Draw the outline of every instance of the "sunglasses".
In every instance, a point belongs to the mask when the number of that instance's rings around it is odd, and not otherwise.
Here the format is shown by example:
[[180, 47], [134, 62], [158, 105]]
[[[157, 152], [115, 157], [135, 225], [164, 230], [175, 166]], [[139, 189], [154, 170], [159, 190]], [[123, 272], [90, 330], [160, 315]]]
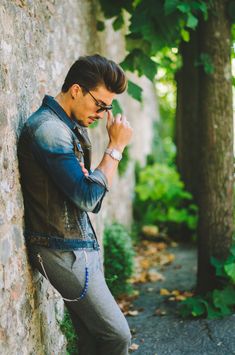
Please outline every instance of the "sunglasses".
[[100, 113], [104, 111], [112, 110], [113, 106], [111, 105], [103, 105], [100, 103], [99, 102], [91, 93], [85, 86], [78, 84], [82, 87], [87, 91], [94, 100], [96, 104], [99, 108], [99, 109], [95, 112]]

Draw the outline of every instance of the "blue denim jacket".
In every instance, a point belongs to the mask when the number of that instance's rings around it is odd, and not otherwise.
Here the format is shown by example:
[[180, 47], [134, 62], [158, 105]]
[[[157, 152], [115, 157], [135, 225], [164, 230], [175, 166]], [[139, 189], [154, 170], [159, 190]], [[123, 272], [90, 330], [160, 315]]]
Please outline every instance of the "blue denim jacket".
[[[19, 140], [18, 153], [21, 178], [25, 207], [25, 232], [26, 238], [29, 242], [54, 248], [67, 249], [77, 249], [85, 245], [85, 241], [96, 242], [96, 237], [87, 212], [97, 213], [100, 209], [103, 198], [107, 190], [107, 180], [104, 174], [98, 169], [90, 171], [89, 150], [91, 149], [86, 130], [76, 122], [69, 118], [61, 106], [51, 96], [45, 96], [41, 107], [29, 117], [24, 126]], [[87, 178], [81, 170], [80, 162], [85, 162], [85, 166], [90, 172]]]

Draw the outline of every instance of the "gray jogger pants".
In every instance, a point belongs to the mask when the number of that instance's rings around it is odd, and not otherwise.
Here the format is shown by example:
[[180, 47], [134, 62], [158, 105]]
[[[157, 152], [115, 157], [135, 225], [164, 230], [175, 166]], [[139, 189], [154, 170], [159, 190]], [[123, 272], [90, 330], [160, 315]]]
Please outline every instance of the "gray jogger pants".
[[[83, 299], [71, 302], [65, 301], [66, 306], [71, 316], [72, 321], [79, 338], [78, 349], [79, 355], [129, 355], [128, 351], [131, 341], [131, 336], [128, 324], [106, 284], [102, 268], [99, 251], [93, 250], [90, 251], [86, 250], [89, 272], [88, 291]], [[38, 252], [41, 256], [46, 273], [51, 283], [65, 299], [74, 299], [79, 297], [83, 289], [85, 281], [85, 254], [82, 250], [72, 251], [68, 251], [54, 250], [39, 246], [30, 246], [29, 253], [31, 264], [36, 267], [44, 277], [45, 275], [37, 256]]]

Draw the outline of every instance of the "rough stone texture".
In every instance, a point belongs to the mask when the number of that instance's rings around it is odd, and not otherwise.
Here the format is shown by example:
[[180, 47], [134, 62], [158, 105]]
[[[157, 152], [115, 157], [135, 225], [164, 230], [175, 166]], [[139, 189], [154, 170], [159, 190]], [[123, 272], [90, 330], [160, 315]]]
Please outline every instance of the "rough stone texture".
[[[0, 6], [0, 91], [0, 127], [1, 131], [0, 152], [0, 238], [1, 242], [0, 255], [0, 354], [18, 354], [65, 354], [65, 340], [59, 329], [59, 322], [63, 316], [63, 303], [60, 297], [41, 276], [30, 268], [24, 243], [23, 232], [23, 203], [19, 178], [16, 150], [16, 143], [22, 124], [31, 113], [38, 108], [45, 93], [55, 96], [59, 91], [68, 68], [79, 55], [100, 52], [118, 61], [124, 54], [123, 36], [120, 32], [114, 35], [110, 26], [101, 37], [96, 33], [96, 23], [97, 5], [91, 0], [70, 0], [66, 1], [58, 0], [45, 1], [35, 0], [2, 0]], [[132, 157], [144, 161], [145, 154], [149, 151], [151, 142], [151, 122], [156, 115], [151, 84], [145, 80], [141, 80], [146, 96], [145, 102], [141, 105], [124, 94], [121, 100], [129, 119], [136, 130], [131, 149]], [[111, 192], [107, 196], [102, 214], [96, 217], [95, 223], [101, 240], [104, 222], [116, 219], [130, 226], [132, 212], [131, 203], [134, 182], [133, 175], [134, 162], [131, 162], [123, 179], [116, 178]], [[94, 167], [102, 157], [102, 153], [107, 142], [104, 121], [91, 134], [94, 145]], [[101, 49], [100, 45], [102, 36], [106, 38]], [[112, 48], [112, 52], [104, 49], [109, 44]], [[115, 46], [112, 39], [115, 35]]]

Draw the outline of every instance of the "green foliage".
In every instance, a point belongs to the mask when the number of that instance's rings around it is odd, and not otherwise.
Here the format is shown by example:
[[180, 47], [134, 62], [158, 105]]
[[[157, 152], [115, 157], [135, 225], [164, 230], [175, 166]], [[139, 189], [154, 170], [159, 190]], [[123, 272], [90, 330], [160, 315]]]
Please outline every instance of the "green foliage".
[[145, 75], [148, 78], [152, 81], [156, 75], [157, 69], [156, 63], [152, 60], [144, 53], [139, 49], [135, 49], [129, 54], [128, 54], [124, 61], [120, 63], [120, 64], [124, 70], [128, 70], [132, 72], [136, 71], [139, 76]]
[[113, 107], [112, 112], [114, 116], [119, 113], [123, 113], [123, 110], [118, 100], [115, 99], [115, 101], [114, 99], [112, 103]]
[[110, 289], [114, 296], [118, 296], [122, 294], [130, 293], [133, 290], [128, 280], [132, 275], [133, 271], [133, 260], [134, 252], [130, 235], [124, 227], [121, 224], [115, 223], [109, 226], [106, 226], [104, 233], [104, 265], [106, 281]]
[[192, 202], [192, 198], [191, 194], [184, 190], [184, 184], [180, 179], [179, 175], [174, 166], [168, 166], [164, 164], [156, 163], [141, 169], [140, 169], [136, 187], [135, 207], [134, 205], [135, 218], [139, 223], [148, 225], [149, 224], [156, 225], [163, 229], [173, 227], [177, 230], [177, 226], [184, 224], [191, 230], [195, 231], [197, 222], [197, 207]]
[[128, 80], [128, 90], [127, 90], [129, 95], [135, 99], [140, 102], [142, 101], [142, 91], [143, 91], [141, 87], [137, 85], [130, 80]]
[[230, 250], [230, 253], [226, 260], [219, 260], [213, 257], [211, 259], [211, 264], [215, 267], [216, 275], [218, 278], [219, 288], [207, 293], [206, 295], [196, 296], [189, 298], [181, 303], [180, 311], [183, 317], [187, 317], [191, 316], [196, 317], [206, 317], [210, 319], [219, 318], [228, 315], [232, 314], [235, 310], [235, 244], [233, 244]]
[[60, 325], [61, 330], [65, 336], [67, 340], [67, 342], [66, 355], [73, 355], [77, 354], [77, 344], [78, 338], [73, 326], [69, 313], [65, 308], [64, 317]]
[[153, 0], [133, 0], [113, 2], [106, 0], [100, 0], [101, 7], [106, 18], [114, 17], [113, 27], [117, 30], [124, 26], [124, 12], [126, 11], [130, 14], [129, 27], [129, 32], [126, 38], [126, 48], [129, 53], [123, 62], [122, 65], [125, 70], [136, 71], [140, 76], [144, 75], [153, 80], [157, 71], [157, 66], [153, 58], [164, 48], [178, 47], [180, 41], [189, 41], [189, 29], [195, 29], [198, 24], [198, 19], [201, 14], [206, 20], [208, 16], [208, 9], [210, 5], [210, 1], [164, 0], [157, 1]]

